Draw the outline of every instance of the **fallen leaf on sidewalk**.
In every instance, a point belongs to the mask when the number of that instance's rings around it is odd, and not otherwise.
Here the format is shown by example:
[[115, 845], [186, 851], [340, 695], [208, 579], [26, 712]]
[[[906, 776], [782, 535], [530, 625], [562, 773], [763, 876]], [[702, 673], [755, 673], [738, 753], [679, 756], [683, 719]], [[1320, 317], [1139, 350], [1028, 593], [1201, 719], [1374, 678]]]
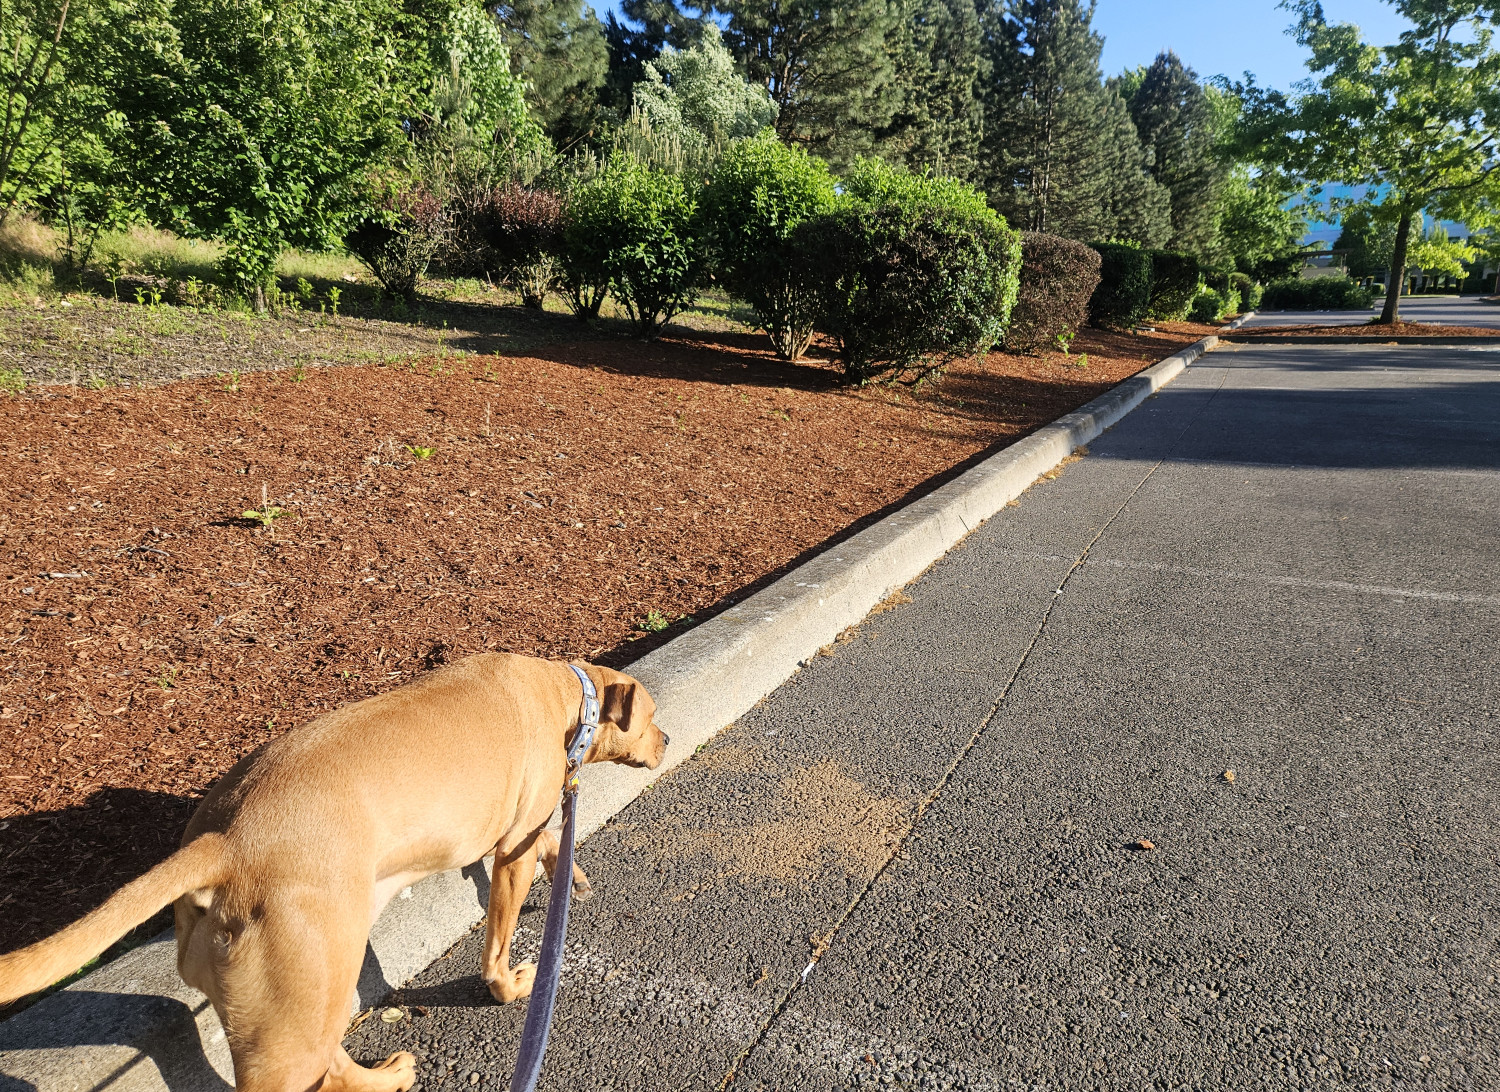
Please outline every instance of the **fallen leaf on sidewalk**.
[[1221, 776], [1224, 781], [1232, 784], [1236, 778], [1235, 771], [1232, 769], [1226, 769]]
[[1153, 842], [1147, 839], [1139, 839], [1126, 847], [1136, 851], [1148, 851], [1156, 848]]

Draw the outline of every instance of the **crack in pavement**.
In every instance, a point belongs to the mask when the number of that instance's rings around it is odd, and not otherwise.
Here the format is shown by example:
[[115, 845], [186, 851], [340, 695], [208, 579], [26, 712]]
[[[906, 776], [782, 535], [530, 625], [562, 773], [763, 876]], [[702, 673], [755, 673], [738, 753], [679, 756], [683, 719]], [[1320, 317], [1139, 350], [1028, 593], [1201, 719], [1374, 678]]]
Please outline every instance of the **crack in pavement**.
[[1029, 661], [1070, 581], [1088, 561], [1091, 551], [1170, 456], [1186, 434], [1207, 411], [1223, 388], [1229, 372], [1220, 368], [1219, 382], [1203, 405], [1186, 421], [1164, 455], [1153, 462], [1150, 468], [1077, 556], [1044, 609], [1032, 635], [987, 713], [935, 785], [918, 805], [890, 853], [870, 878], [852, 898], [826, 933], [824, 942], [814, 950], [812, 959], [799, 977], [778, 999], [756, 1034], [734, 1059], [719, 1085], [720, 1092], [724, 1092], [733, 1084], [745, 1061], [765, 1039], [782, 1017], [793, 1000], [806, 985], [820, 958], [830, 950], [841, 929], [896, 860], [902, 857], [913, 833], [930, 807], [935, 803], [991, 724]]

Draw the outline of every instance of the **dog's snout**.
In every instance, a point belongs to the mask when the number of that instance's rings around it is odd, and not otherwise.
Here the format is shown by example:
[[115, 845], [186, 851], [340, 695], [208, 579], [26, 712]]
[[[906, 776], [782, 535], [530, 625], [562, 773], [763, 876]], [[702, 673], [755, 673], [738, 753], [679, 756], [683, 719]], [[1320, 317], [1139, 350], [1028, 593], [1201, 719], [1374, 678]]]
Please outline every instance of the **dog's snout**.
[[663, 747], [669, 746], [670, 742], [670, 737], [665, 731], [661, 731], [661, 735], [663, 744]]

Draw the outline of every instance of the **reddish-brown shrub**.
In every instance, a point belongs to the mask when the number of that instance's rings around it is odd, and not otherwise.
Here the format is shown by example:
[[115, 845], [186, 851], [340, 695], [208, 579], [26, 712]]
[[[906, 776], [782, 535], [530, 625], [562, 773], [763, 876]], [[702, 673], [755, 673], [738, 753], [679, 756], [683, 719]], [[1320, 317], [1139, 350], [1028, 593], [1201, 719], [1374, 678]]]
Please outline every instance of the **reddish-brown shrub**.
[[481, 228], [492, 268], [522, 294], [525, 306], [540, 308], [547, 291], [553, 287], [556, 279], [556, 256], [562, 221], [562, 198], [548, 190], [527, 188], [513, 183], [494, 189], [481, 218]]
[[1099, 252], [1084, 243], [1045, 233], [1030, 232], [1022, 234], [1022, 262], [1019, 294], [1003, 344], [1007, 352], [1034, 353], [1055, 345], [1059, 336], [1073, 333], [1086, 319], [1090, 299], [1100, 280], [1101, 258]]

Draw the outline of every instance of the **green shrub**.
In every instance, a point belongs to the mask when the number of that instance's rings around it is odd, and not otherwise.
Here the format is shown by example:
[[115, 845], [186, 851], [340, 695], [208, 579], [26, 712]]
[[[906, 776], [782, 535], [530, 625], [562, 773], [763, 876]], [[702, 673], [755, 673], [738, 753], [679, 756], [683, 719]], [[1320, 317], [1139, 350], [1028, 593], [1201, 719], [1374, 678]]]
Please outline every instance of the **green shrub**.
[[894, 204], [912, 207], [941, 207], [979, 217], [992, 212], [983, 193], [955, 178], [913, 173], [879, 159], [861, 157], [857, 159], [841, 181], [841, 189], [850, 200], [869, 207]]
[[1264, 290], [1263, 286], [1256, 282], [1252, 281], [1247, 291], [1242, 294], [1242, 309], [1246, 311], [1253, 311], [1261, 306]]
[[952, 360], [987, 349], [996, 343], [1006, 327], [1018, 290], [1020, 239], [974, 190], [951, 180], [914, 175], [863, 160], [857, 167], [838, 211], [803, 223], [794, 235], [820, 276], [821, 328], [836, 341], [845, 377], [858, 382], [899, 380], [914, 383], [933, 377]]
[[1207, 323], [1217, 322], [1226, 315], [1235, 313], [1240, 305], [1239, 292], [1234, 289], [1222, 290], [1204, 287], [1195, 297], [1191, 304], [1188, 317], [1194, 322]]
[[1146, 316], [1151, 301], [1152, 263], [1150, 255], [1136, 246], [1120, 243], [1100, 243], [1092, 246], [1101, 256], [1100, 282], [1089, 302], [1089, 323], [1099, 327], [1125, 329], [1133, 326]]
[[1275, 282], [1265, 288], [1259, 304], [1268, 310], [1362, 310], [1370, 307], [1374, 299], [1373, 293], [1345, 277], [1320, 277], [1313, 279], [1290, 279]]
[[1192, 255], [1162, 250], [1150, 250], [1152, 284], [1148, 317], [1162, 321], [1177, 321], [1185, 317], [1200, 287], [1201, 279], [1198, 262]]
[[796, 227], [805, 220], [831, 212], [838, 201], [834, 182], [824, 162], [782, 142], [769, 132], [731, 145], [716, 168], [704, 195], [703, 216], [713, 240], [718, 272], [728, 290], [751, 305], [779, 355], [788, 360], [800, 359], [812, 338], [819, 310], [818, 278], [804, 250], [793, 241]]
[[557, 276], [556, 255], [561, 231], [563, 202], [558, 195], [546, 190], [528, 188], [512, 183], [493, 190], [476, 218], [490, 256], [487, 264], [521, 294], [524, 307], [542, 309], [546, 293], [553, 287]]
[[444, 244], [449, 224], [448, 214], [441, 200], [420, 184], [392, 188], [381, 199], [374, 213], [360, 222], [345, 238], [347, 248], [365, 263], [390, 295], [407, 300], [414, 299], [417, 280]]
[[1254, 285], [1252, 278], [1246, 273], [1234, 272], [1229, 275], [1229, 287], [1239, 294], [1241, 308], [1248, 310], [1251, 306], [1250, 301]]
[[564, 288], [581, 317], [596, 316], [606, 288], [617, 296], [642, 336], [655, 337], [690, 298], [701, 272], [702, 260], [696, 217], [696, 201], [684, 179], [617, 156], [597, 175], [577, 188], [567, 202], [560, 254]]
[[1100, 281], [1101, 258], [1099, 252], [1085, 244], [1046, 233], [1028, 232], [1022, 235], [1022, 262], [1018, 297], [1004, 341], [1004, 347], [1010, 352], [1033, 353], [1056, 344], [1059, 337], [1075, 331], [1086, 320], [1089, 302]]

